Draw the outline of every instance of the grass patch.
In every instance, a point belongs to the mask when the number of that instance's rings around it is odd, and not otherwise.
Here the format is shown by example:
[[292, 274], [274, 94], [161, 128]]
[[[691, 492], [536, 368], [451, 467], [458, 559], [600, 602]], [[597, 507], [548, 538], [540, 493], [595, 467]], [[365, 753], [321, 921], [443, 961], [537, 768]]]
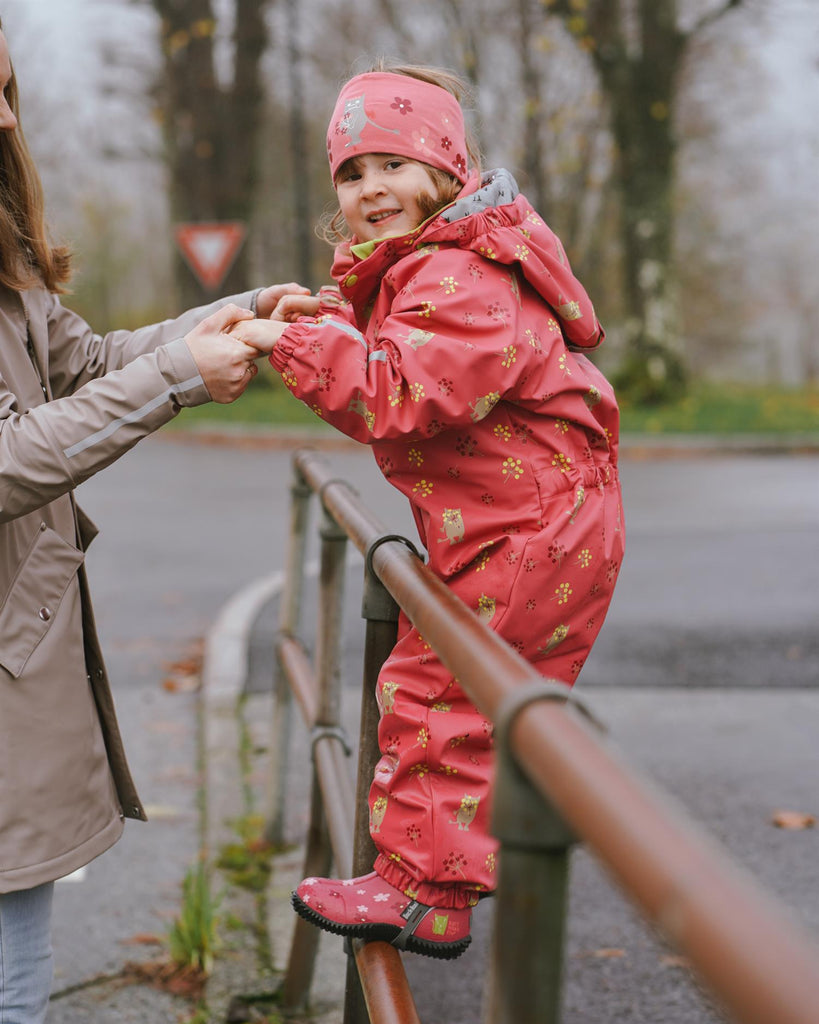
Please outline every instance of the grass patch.
[[201, 860], [188, 871], [183, 883], [183, 900], [180, 912], [169, 930], [168, 942], [171, 959], [178, 967], [192, 968], [206, 976], [211, 973], [217, 942], [217, 910], [219, 899], [212, 895], [206, 864]]
[[[819, 386], [791, 389], [734, 384], [695, 384], [683, 399], [662, 405], [643, 407], [621, 402], [621, 428], [624, 433], [655, 434], [790, 434], [819, 433]], [[260, 372], [241, 399], [229, 405], [212, 403], [192, 409], [187, 409], [164, 429], [257, 427], [303, 428], [335, 433], [334, 429], [294, 397], [270, 366], [261, 366]]]
[[272, 858], [276, 850], [263, 836], [264, 821], [260, 816], [251, 815], [236, 821], [234, 825], [240, 841], [226, 844], [222, 849], [215, 865], [227, 874], [232, 883], [253, 892], [265, 891], [272, 868]]
[[696, 385], [686, 397], [676, 402], [650, 408], [635, 407], [624, 404], [621, 408], [621, 427], [624, 432], [655, 434], [674, 433], [713, 434], [760, 434], [819, 433], [819, 388], [787, 389], [764, 388], [759, 386], [729, 384], [719, 385]]

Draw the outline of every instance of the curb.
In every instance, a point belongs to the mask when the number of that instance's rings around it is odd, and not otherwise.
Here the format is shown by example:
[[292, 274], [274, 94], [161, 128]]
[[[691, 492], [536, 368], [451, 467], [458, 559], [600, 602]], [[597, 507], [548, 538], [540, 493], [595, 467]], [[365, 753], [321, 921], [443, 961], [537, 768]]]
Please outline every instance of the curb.
[[[230, 824], [246, 812], [247, 797], [242, 769], [242, 747], [246, 737], [239, 707], [248, 675], [249, 644], [252, 628], [263, 606], [281, 589], [284, 574], [277, 572], [250, 583], [234, 594], [223, 607], [206, 636], [200, 691], [201, 823], [202, 842], [208, 866], [212, 869], [220, 851], [237, 837]], [[259, 949], [257, 894], [235, 885], [227, 885], [221, 899], [219, 913], [245, 925], [231, 930], [226, 949], [216, 956], [205, 994], [208, 1024], [221, 1024], [233, 1018], [232, 1005], [238, 996], [276, 988], [272, 963], [266, 970], [262, 965]]]
[[[666, 457], [671, 454], [682, 456], [722, 455], [805, 454], [819, 453], [819, 433], [770, 434], [641, 434], [627, 432], [621, 435], [619, 449], [623, 458]], [[285, 450], [305, 447], [323, 451], [365, 450], [368, 446], [337, 432], [274, 426], [258, 427], [243, 425], [214, 425], [159, 431], [156, 436], [161, 440], [182, 443], [267, 450]]]
[[[247, 584], [226, 602], [205, 639], [200, 698], [201, 719], [202, 837], [208, 863], [212, 868], [222, 849], [237, 838], [231, 823], [248, 811], [249, 789], [254, 790], [251, 802], [265, 786], [246, 776], [247, 743], [261, 751], [250, 771], [254, 776], [269, 770], [269, 757], [273, 755], [270, 737], [269, 693], [248, 694], [250, 643], [253, 629], [264, 606], [283, 588], [284, 574], [279, 571]], [[228, 949], [217, 955], [205, 992], [208, 1024], [245, 1019], [241, 1012], [256, 1000], [260, 1006], [275, 1000], [296, 919], [290, 908], [290, 892], [302, 876], [303, 848], [292, 848], [274, 856], [268, 889], [262, 895], [229, 883], [222, 898], [220, 913], [244, 925], [231, 931]], [[341, 957], [335, 935], [321, 941], [309, 1012], [288, 1018], [294, 1023], [337, 1024], [343, 1003], [347, 958]], [[349, 551], [348, 568], [363, 561], [357, 551]], [[304, 566], [307, 576], [319, 574], [317, 561]], [[266, 938], [259, 934], [264, 926]]]

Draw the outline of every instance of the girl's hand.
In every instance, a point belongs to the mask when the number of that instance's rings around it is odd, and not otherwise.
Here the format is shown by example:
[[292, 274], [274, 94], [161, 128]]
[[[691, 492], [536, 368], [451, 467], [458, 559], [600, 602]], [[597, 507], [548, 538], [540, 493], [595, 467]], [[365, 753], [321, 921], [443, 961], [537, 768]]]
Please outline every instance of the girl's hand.
[[246, 345], [256, 349], [259, 354], [270, 354], [284, 331], [288, 326], [286, 322], [278, 320], [256, 318], [243, 320], [236, 323], [229, 329], [228, 333]]
[[280, 300], [287, 295], [300, 295], [309, 296], [309, 289], [294, 282], [275, 285], [262, 289], [256, 297], [256, 313], [259, 318], [270, 318]]
[[302, 316], [315, 316], [318, 311], [320, 302], [319, 297], [308, 294], [288, 294], [281, 298], [275, 308], [270, 315], [272, 319], [292, 323]]

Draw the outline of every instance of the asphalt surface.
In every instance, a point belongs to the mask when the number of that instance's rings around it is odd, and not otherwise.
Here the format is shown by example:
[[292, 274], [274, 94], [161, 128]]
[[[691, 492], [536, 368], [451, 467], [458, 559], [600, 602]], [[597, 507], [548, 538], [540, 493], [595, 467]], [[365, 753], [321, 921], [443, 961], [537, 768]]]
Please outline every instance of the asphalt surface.
[[[164, 435], [151, 439], [80, 488], [80, 502], [102, 529], [87, 557], [97, 613], [130, 761], [152, 821], [128, 824], [121, 843], [89, 866], [80, 879], [58, 884], [55, 909], [56, 988], [47, 1024], [176, 1022], [191, 1017], [192, 1003], [145, 985], [125, 984], [124, 964], [161, 955], [158, 944], [180, 906], [180, 883], [203, 843], [221, 841], [251, 800], [264, 812], [269, 745], [270, 648], [288, 519], [290, 450], [250, 441], [216, 444]], [[577, 688], [608, 726], [610, 741], [724, 845], [814, 935], [819, 935], [819, 830], [785, 831], [770, 823], [778, 809], [819, 814], [819, 629], [819, 454], [625, 451], [622, 466], [629, 546], [612, 611]], [[708, 1024], [721, 1019], [676, 958], [644, 926], [586, 851], [574, 853], [563, 1024]], [[493, 903], [485, 901], [476, 915], [473, 947], [450, 965], [408, 955], [406, 965], [424, 1024], [479, 1022]], [[345, 446], [327, 454], [335, 475], [350, 479], [379, 518], [397, 532], [415, 535], [403, 500], [380, 479], [368, 450]], [[237, 938], [230, 938], [220, 959], [212, 1019], [222, 1021], [227, 997], [265, 990], [276, 982]], [[266, 909], [275, 969], [284, 967], [292, 918], [286, 895], [300, 873], [298, 848], [276, 861]], [[361, 565], [351, 558], [345, 658], [345, 718], [356, 733], [362, 625], [356, 611]], [[336, 1021], [344, 959], [339, 940], [327, 936], [315, 988], [314, 1020]], [[301, 843], [308, 781], [305, 737], [297, 725], [292, 728], [288, 828], [293, 843]], [[211, 697], [191, 691], [181, 663], [197, 655], [204, 640], [226, 660], [211, 672]], [[208, 821], [202, 823], [200, 707], [204, 706]], [[251, 735], [249, 775], [239, 779], [235, 760], [243, 729]], [[248, 694], [239, 713], [235, 698]]]

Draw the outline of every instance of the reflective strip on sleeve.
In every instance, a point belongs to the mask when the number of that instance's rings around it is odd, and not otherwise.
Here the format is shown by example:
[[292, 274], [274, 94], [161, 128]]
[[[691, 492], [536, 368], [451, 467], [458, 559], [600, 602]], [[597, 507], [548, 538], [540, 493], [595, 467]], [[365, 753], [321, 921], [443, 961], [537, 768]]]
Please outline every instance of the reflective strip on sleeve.
[[138, 421], [154, 410], [167, 402], [168, 398], [175, 394], [191, 390], [204, 384], [201, 374], [196, 376], [169, 388], [141, 407], [111, 422], [98, 431], [79, 441], [64, 450], [64, 455], [70, 459], [112, 436], [121, 426]]

